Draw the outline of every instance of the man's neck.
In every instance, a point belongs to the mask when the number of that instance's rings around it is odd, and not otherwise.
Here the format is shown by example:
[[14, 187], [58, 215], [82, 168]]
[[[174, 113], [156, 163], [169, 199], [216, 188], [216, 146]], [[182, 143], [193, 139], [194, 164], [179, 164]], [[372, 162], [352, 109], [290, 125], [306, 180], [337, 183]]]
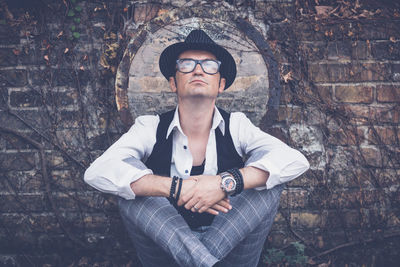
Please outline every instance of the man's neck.
[[189, 102], [183, 101], [179, 103], [179, 114], [180, 124], [185, 135], [189, 137], [198, 137], [206, 134], [208, 135], [211, 128], [212, 127], [213, 115], [215, 107], [215, 101], [207, 102], [202, 101], [198, 102]]

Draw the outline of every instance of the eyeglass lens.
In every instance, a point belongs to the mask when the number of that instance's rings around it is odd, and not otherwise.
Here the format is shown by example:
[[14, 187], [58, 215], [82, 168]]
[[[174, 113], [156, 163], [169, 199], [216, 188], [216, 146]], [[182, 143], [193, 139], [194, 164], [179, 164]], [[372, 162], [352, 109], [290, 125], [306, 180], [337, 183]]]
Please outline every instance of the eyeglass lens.
[[179, 71], [184, 73], [188, 73], [192, 72], [195, 68], [197, 64], [200, 64], [203, 71], [208, 74], [216, 74], [219, 70], [219, 65], [220, 63], [218, 61], [206, 59], [206, 60], [183, 59], [178, 59], [177, 62], [178, 69]]

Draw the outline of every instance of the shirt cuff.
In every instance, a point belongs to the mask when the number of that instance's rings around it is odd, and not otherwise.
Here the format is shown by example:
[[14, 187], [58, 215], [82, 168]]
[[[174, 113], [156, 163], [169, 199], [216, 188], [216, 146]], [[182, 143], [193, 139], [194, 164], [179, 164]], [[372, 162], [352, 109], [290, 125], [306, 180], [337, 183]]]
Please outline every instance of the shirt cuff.
[[254, 189], [259, 190], [270, 189], [277, 185], [281, 183], [280, 180], [281, 175], [280, 174], [280, 170], [272, 163], [269, 160], [263, 159], [261, 163], [261, 160], [247, 164], [245, 165], [248, 166], [255, 167], [268, 172], [269, 176], [266, 183], [266, 186], [257, 187]]
[[143, 170], [138, 172], [137, 169], [129, 172], [121, 179], [121, 185], [122, 185], [118, 193], [119, 196], [127, 200], [135, 199], [135, 195], [132, 189], [131, 188], [131, 183], [139, 179], [145, 175], [149, 174], [153, 174], [152, 170], [148, 169]]

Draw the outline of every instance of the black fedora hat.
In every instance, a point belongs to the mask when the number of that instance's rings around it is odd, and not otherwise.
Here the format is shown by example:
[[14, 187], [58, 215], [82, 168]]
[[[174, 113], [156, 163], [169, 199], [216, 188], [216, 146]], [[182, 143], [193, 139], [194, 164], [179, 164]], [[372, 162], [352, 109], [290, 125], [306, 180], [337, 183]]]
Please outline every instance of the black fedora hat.
[[204, 31], [200, 30], [192, 30], [186, 38], [184, 42], [179, 42], [171, 45], [166, 48], [161, 54], [159, 61], [159, 66], [162, 73], [167, 80], [171, 77], [175, 76], [176, 70], [176, 60], [181, 53], [188, 50], [200, 50], [207, 51], [215, 55], [218, 60], [221, 61], [220, 72], [222, 77], [226, 78], [226, 84], [224, 89], [226, 89], [232, 84], [235, 79], [236, 75], [236, 65], [234, 60], [231, 54], [225, 49], [219, 45], [214, 42]]

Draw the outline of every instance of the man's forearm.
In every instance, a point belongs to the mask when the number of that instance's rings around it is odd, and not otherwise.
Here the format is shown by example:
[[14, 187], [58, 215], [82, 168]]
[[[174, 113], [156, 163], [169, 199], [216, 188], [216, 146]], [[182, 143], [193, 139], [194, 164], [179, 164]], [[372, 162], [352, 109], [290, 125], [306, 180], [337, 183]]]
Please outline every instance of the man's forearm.
[[153, 196], [168, 197], [170, 193], [171, 183], [171, 178], [150, 174], [148, 174], [135, 181], [130, 184], [132, 190], [136, 196]]
[[265, 186], [267, 181], [269, 177], [269, 173], [255, 167], [248, 166], [241, 169], [240, 170], [242, 174], [244, 183], [244, 190], [252, 188], [260, 187]]

